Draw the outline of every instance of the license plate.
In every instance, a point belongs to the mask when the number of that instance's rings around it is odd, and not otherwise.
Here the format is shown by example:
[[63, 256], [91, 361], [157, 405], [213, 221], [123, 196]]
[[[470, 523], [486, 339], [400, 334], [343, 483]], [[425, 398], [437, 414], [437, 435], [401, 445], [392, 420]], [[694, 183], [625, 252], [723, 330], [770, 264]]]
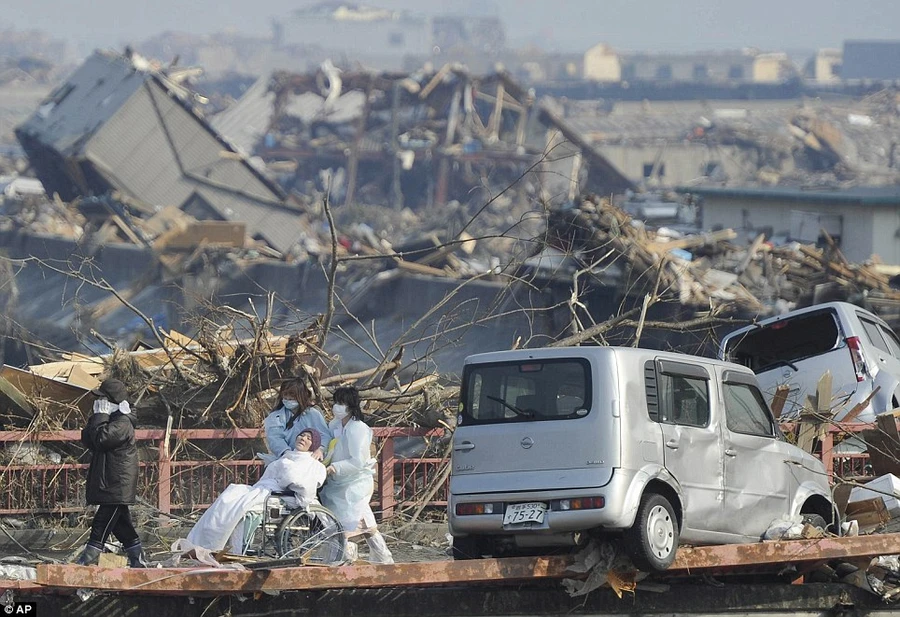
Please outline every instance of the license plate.
[[541, 523], [547, 510], [547, 505], [543, 502], [532, 503], [512, 504], [507, 506], [503, 521], [503, 525], [532, 522]]

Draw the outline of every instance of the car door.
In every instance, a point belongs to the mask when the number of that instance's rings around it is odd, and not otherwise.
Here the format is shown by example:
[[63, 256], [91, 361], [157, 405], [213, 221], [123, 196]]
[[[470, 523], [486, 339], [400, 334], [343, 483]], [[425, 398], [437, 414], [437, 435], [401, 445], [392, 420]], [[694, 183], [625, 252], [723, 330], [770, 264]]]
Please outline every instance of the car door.
[[751, 538], [759, 538], [774, 520], [789, 512], [793, 480], [789, 459], [785, 453], [784, 443], [778, 439], [774, 419], [752, 375], [725, 369], [722, 381], [725, 420], [724, 441], [725, 490], [724, 513], [730, 532]]
[[878, 369], [875, 384], [881, 387], [883, 397], [887, 404], [892, 404], [891, 398], [894, 394], [900, 377], [900, 344], [895, 333], [886, 325], [861, 313], [856, 313], [871, 345], [868, 355], [871, 361], [875, 363]]
[[723, 523], [722, 499], [724, 486], [723, 463], [720, 429], [711, 412], [710, 373], [704, 366], [662, 359], [657, 361], [657, 385], [659, 401], [659, 423], [663, 434], [665, 466], [682, 487], [685, 514], [682, 535], [687, 542], [705, 532], [721, 530]]

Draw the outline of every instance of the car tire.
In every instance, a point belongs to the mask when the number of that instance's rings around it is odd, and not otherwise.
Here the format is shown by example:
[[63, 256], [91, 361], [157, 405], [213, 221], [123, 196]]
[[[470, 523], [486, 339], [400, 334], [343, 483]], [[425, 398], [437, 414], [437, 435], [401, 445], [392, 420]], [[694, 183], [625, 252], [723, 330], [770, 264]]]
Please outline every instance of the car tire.
[[827, 522], [824, 517], [818, 514], [807, 513], [801, 515], [803, 523], [811, 526], [824, 532], [829, 530], [830, 525]]
[[483, 542], [476, 536], [467, 536], [463, 537], [453, 537], [452, 544], [452, 555], [454, 560], [461, 560], [480, 559], [483, 555]]
[[633, 526], [624, 532], [625, 548], [635, 566], [644, 572], [657, 572], [666, 570], [673, 562], [679, 542], [678, 522], [675, 516], [673, 507], [665, 497], [656, 493], [646, 493], [642, 498]]

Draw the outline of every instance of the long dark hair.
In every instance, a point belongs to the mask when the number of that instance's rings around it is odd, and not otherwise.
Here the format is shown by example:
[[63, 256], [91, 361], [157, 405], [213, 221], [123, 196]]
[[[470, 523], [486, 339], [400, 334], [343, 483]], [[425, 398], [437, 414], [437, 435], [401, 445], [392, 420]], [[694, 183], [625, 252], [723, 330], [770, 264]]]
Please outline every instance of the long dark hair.
[[354, 386], [343, 386], [338, 388], [334, 391], [333, 398], [334, 403], [346, 405], [349, 415], [354, 419], [365, 422], [365, 418], [360, 405], [360, 395], [358, 389]]
[[297, 378], [293, 378], [282, 382], [279, 391], [279, 395], [273, 412], [283, 407], [283, 401], [285, 392], [293, 388], [297, 391], [298, 408], [292, 412], [292, 415], [285, 427], [291, 428], [296, 418], [303, 414], [307, 408], [311, 407], [313, 402], [311, 396], [304, 380]]

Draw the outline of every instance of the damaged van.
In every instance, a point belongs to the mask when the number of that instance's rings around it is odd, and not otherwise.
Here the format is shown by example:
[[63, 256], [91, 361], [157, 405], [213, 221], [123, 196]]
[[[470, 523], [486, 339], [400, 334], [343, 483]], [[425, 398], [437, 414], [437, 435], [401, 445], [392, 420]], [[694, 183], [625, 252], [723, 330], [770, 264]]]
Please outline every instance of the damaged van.
[[679, 543], [708, 544], [757, 542], [776, 518], [803, 514], [813, 523], [826, 527], [833, 520], [828, 478], [821, 461], [783, 440], [752, 371], [745, 367], [716, 360], [644, 349], [603, 347], [578, 347], [507, 351], [475, 355], [466, 359], [462, 378], [458, 424], [453, 437], [448, 515], [456, 560], [545, 550], [550, 547], [578, 546], [594, 535], [619, 535], [636, 566], [646, 571], [663, 570], [672, 564]]
[[769, 402], [781, 384], [790, 387], [781, 417], [794, 419], [805, 405], [807, 395], [816, 392], [818, 381], [827, 370], [831, 373], [833, 394], [829, 407], [835, 411], [835, 420], [840, 420], [857, 405], [863, 406], [855, 421], [871, 422], [877, 414], [900, 407], [900, 339], [884, 321], [869, 311], [845, 302], [832, 302], [795, 310], [734, 331], [723, 338], [718, 357], [749, 367], [756, 375]]

